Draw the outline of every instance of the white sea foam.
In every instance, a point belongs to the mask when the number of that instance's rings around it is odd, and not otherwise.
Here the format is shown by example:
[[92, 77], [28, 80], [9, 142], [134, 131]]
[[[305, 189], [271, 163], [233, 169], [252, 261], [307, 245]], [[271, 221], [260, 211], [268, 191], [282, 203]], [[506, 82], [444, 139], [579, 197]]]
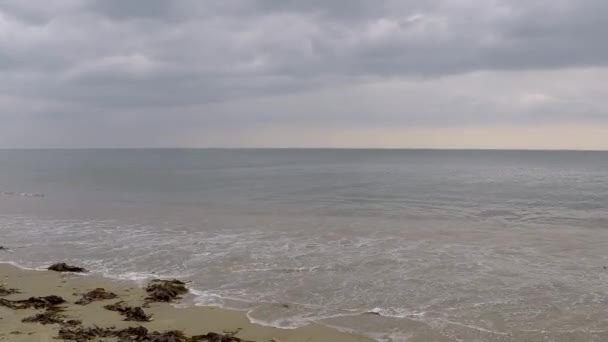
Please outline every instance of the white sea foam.
[[7, 264], [11, 265], [24, 270], [35, 271], [46, 271], [47, 269], [43, 267], [29, 267], [14, 261], [4, 261], [3, 259], [0, 263]]
[[[183, 305], [215, 306], [245, 311], [251, 322], [288, 329], [339, 318], [356, 320], [363, 312], [375, 312], [381, 316], [368, 320], [414, 321], [423, 323], [431, 330], [440, 330], [462, 339], [473, 334], [508, 335], [475, 319], [501, 312], [501, 319], [511, 326], [524, 329], [542, 314], [543, 305], [550, 303], [569, 309], [574, 314], [586, 313], [601, 318], [605, 286], [602, 268], [578, 262], [582, 258], [588, 258], [594, 253], [583, 249], [563, 255], [551, 244], [533, 244], [534, 239], [546, 238], [548, 233], [517, 230], [484, 232], [472, 225], [455, 234], [446, 229], [437, 234], [414, 229], [402, 233], [402, 227], [378, 229], [355, 236], [334, 232], [325, 226], [315, 230], [279, 230], [245, 227], [217, 230], [200, 230], [142, 223], [127, 223], [116, 220], [51, 220], [20, 216], [0, 216], [0, 232], [3, 242], [13, 253], [0, 253], [0, 259], [39, 270], [52, 261], [63, 261], [81, 265], [110, 278], [134, 281], [142, 285], [150, 278], [169, 277], [192, 280], [192, 295]], [[377, 340], [407, 341], [408, 333], [399, 331], [378, 331]], [[601, 250], [596, 237], [579, 231], [576, 237], [592, 250]], [[541, 322], [550, 328], [544, 330], [557, 329], [560, 320]], [[517, 244], [508, 242], [520, 236], [528, 237]], [[600, 331], [592, 325], [587, 331]], [[331, 221], [329, 227], [342, 223]], [[569, 230], [556, 231], [565, 235]]]
[[0, 191], [0, 195], [12, 196], [31, 197], [37, 197], [41, 198], [45, 197], [45, 195], [40, 193], [30, 193], [20, 192], [4, 191]]
[[425, 315], [425, 311], [412, 311], [407, 309], [399, 308], [374, 308], [364, 313], [375, 313], [385, 317], [400, 318], [420, 318]]

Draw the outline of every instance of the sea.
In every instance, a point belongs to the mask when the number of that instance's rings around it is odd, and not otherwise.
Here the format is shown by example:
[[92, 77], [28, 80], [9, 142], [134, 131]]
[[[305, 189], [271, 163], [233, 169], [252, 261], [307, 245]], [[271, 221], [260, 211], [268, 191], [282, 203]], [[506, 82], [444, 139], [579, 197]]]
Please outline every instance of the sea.
[[300, 149], [85, 149], [77, 150], [0, 150], [0, 244], [10, 250], [0, 252], [0, 261], [39, 270], [56, 261], [87, 267], [94, 274], [141, 284], [156, 277], [186, 279], [193, 290], [179, 306], [216, 306], [245, 312], [251, 322], [288, 329], [315, 323], [371, 337], [379, 341], [608, 341], [608, 152], [562, 151]]

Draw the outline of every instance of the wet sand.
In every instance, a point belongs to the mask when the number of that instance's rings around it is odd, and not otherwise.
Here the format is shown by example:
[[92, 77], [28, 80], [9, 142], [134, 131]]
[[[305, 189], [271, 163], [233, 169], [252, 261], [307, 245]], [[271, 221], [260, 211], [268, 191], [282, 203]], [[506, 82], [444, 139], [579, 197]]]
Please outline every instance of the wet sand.
[[[144, 289], [131, 282], [114, 281], [97, 276], [47, 271], [34, 271], [24, 270], [8, 264], [0, 264], [0, 284], [7, 288], [19, 289], [20, 293], [0, 297], [9, 300], [16, 300], [53, 295], [61, 296], [68, 302], [60, 307], [65, 310], [60, 313], [68, 320], [73, 319], [82, 321], [82, 327], [122, 328], [143, 326], [150, 331], [160, 331], [181, 330], [188, 336], [205, 334], [212, 332], [223, 334], [238, 331], [235, 336], [244, 340], [255, 341], [295, 342], [312, 341], [334, 341], [339, 342], [372, 341], [371, 339], [342, 332], [316, 324], [289, 330], [273, 328], [250, 323], [243, 312], [232, 311], [211, 307], [178, 308], [168, 303], [150, 303], [148, 307], [143, 308], [146, 314], [152, 315], [152, 322], [135, 322], [123, 321], [124, 317], [117, 312], [107, 310], [103, 306], [123, 301], [132, 306], [143, 306], [147, 294]], [[23, 323], [22, 319], [45, 311], [34, 309], [25, 309], [15, 310], [0, 305], [0, 341], [23, 342], [36, 342], [57, 341], [58, 331], [62, 327], [58, 324]], [[118, 298], [92, 302], [87, 305], [74, 304], [82, 295], [97, 288], [102, 288], [116, 294]], [[115, 339], [94, 339], [94, 341], [115, 341]]]

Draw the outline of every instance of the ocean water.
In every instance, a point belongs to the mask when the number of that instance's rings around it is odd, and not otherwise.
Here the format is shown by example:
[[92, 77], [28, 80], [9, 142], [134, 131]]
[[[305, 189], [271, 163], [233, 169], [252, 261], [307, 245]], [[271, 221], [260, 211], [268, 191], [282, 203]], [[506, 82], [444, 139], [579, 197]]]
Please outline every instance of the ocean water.
[[153, 277], [177, 277], [192, 281], [193, 293], [180, 305], [214, 305], [244, 311], [253, 322], [291, 329], [314, 322], [367, 335], [381, 341], [608, 341], [608, 254], [608, 152], [535, 151], [378, 150], [0, 150], [0, 244], [11, 249], [0, 253], [0, 260], [31, 268], [43, 268], [55, 260], [76, 263], [108, 277], [142, 282]]

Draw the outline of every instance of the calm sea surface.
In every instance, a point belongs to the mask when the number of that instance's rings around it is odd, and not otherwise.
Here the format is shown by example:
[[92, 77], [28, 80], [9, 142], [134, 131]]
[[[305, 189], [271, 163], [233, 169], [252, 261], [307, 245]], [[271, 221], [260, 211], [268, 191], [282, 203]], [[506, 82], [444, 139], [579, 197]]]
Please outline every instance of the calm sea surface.
[[608, 152], [379, 150], [0, 150], [0, 244], [12, 250], [0, 253], [0, 260], [31, 268], [41, 268], [56, 260], [82, 265], [110, 277], [140, 281], [157, 276], [190, 279], [195, 292], [183, 305], [214, 305], [246, 311], [251, 321], [290, 329], [315, 322], [368, 335], [382, 341], [608, 341], [608, 249]]

